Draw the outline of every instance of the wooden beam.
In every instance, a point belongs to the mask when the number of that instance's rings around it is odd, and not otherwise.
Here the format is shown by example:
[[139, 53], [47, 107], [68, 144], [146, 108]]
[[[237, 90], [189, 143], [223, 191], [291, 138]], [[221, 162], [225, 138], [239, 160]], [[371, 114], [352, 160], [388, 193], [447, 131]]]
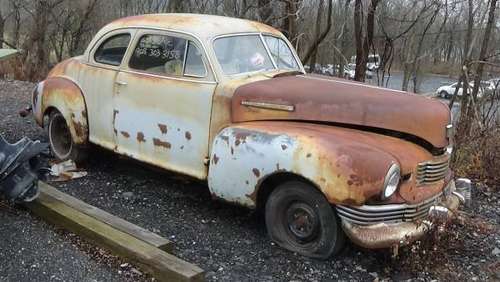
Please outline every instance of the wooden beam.
[[116, 255], [128, 259], [139, 266], [145, 271], [151, 274], [159, 281], [204, 281], [204, 271], [198, 267], [182, 260], [141, 240], [91, 216], [88, 215], [66, 204], [66, 200], [70, 199], [74, 197], [66, 198], [59, 195], [59, 199], [46, 192], [46, 186], [42, 185], [40, 196], [33, 202], [26, 205], [37, 215], [54, 224], [61, 226], [78, 235], [88, 239], [100, 246], [109, 250]]
[[39, 188], [42, 193], [50, 196], [62, 202], [68, 206], [78, 211], [109, 225], [116, 229], [121, 231], [149, 244], [153, 246], [168, 252], [172, 251], [173, 246], [172, 242], [156, 234], [131, 223], [118, 217], [108, 213], [71, 196], [43, 182], [39, 182]]

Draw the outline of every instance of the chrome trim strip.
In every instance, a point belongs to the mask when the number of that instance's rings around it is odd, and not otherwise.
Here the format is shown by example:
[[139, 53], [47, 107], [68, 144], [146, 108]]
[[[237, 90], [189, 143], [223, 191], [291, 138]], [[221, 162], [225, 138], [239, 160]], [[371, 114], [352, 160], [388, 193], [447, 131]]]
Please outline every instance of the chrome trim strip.
[[370, 225], [380, 223], [393, 223], [413, 221], [424, 218], [428, 215], [429, 209], [438, 202], [438, 199], [444, 194], [440, 193], [417, 204], [399, 204], [377, 205], [349, 206], [340, 205], [336, 207], [337, 213], [342, 219], [358, 225]]
[[132, 74], [136, 74], [146, 76], [165, 79], [170, 80], [184, 81], [189, 82], [193, 82], [203, 84], [210, 84], [214, 85], [218, 83], [217, 82], [208, 80], [197, 80], [179, 77], [167, 76], [158, 75], [146, 72], [142, 72], [131, 70], [121, 70], [120, 72]]
[[295, 110], [295, 106], [291, 105], [278, 104], [265, 102], [258, 102], [243, 100], [240, 104], [248, 107], [252, 107], [266, 109], [276, 110], [292, 112]]

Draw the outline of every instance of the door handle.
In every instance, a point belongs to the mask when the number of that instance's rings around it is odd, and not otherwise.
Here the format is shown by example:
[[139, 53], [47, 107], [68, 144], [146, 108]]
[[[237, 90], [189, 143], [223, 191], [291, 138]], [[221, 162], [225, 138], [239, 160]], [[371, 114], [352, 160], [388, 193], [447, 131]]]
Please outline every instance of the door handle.
[[127, 82], [119, 81], [117, 81], [114, 83], [120, 86], [126, 86], [127, 84]]

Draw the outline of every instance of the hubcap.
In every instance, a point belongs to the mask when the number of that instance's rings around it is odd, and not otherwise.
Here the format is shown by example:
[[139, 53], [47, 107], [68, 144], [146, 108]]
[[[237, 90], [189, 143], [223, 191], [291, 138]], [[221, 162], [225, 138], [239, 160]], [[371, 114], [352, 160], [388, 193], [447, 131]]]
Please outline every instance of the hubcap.
[[305, 243], [309, 242], [313, 240], [317, 237], [319, 229], [319, 221], [317, 216], [313, 208], [308, 205], [304, 203], [293, 203], [286, 211], [288, 227], [291, 233], [295, 236], [298, 241]]

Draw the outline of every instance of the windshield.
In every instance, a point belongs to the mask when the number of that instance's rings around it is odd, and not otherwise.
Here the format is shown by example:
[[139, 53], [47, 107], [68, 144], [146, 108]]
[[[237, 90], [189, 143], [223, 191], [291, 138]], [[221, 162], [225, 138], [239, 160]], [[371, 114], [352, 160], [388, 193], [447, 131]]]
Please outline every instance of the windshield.
[[222, 68], [223, 72], [227, 75], [231, 75], [257, 71], [277, 69], [290, 70], [300, 70], [299, 66], [292, 52], [286, 43], [282, 39], [271, 36], [264, 36], [268, 50], [261, 39], [260, 35], [243, 35], [224, 37], [215, 40], [214, 45], [214, 50], [218, 61]]

